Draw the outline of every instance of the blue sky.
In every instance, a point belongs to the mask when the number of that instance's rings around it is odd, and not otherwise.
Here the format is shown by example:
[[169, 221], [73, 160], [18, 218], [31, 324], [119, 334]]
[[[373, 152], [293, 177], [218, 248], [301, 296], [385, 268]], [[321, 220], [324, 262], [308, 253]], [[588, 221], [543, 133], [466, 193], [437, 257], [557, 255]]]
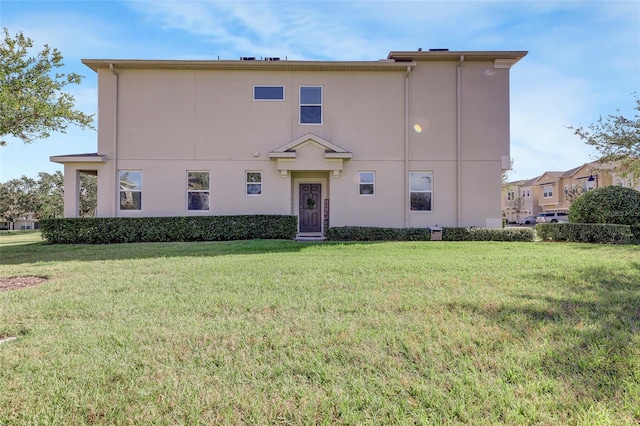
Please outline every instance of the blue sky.
[[[14, 36], [19, 30], [34, 40], [36, 46], [47, 44], [60, 50], [64, 57], [65, 72], [76, 72], [86, 76], [81, 85], [70, 89], [76, 100], [76, 108], [93, 115], [97, 109], [97, 76], [81, 63], [82, 59], [237, 59], [241, 56], [273, 56], [298, 60], [375, 60], [386, 57], [389, 51], [440, 48], [455, 50], [526, 50], [530, 53], [511, 70], [511, 155], [515, 163], [511, 180], [532, 178], [550, 170], [566, 170], [595, 159], [596, 153], [569, 130], [567, 126], [587, 126], [603, 115], [619, 111], [630, 118], [635, 114], [633, 92], [640, 94], [640, 1], [252, 1], [208, 1], [132, 0], [54, 1], [0, 0], [0, 21]], [[95, 152], [98, 147], [96, 131], [71, 128], [66, 134], [56, 134], [30, 145], [9, 139], [9, 146], [0, 148], [0, 182], [25, 175], [35, 177], [40, 170], [51, 173], [63, 167], [48, 161], [51, 155]]]

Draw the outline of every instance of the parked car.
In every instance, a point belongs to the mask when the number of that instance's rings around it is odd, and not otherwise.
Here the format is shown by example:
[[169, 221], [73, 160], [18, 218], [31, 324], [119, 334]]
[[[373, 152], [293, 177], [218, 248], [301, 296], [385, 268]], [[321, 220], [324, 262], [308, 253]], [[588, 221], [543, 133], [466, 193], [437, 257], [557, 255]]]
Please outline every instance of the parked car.
[[535, 224], [536, 222], [536, 217], [534, 216], [526, 216], [528, 217], [521, 218], [516, 221], [516, 224], [524, 225], [524, 224], [528, 225], [529, 224]]
[[536, 223], [549, 223], [568, 222], [568, 213], [564, 212], [544, 212], [538, 214], [536, 218]]

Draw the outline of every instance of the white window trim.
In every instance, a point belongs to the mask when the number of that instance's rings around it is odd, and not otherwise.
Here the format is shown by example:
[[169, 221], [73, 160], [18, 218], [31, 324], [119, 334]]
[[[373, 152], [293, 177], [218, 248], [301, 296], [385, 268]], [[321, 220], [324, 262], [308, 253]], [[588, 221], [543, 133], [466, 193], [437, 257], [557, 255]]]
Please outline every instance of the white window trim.
[[[257, 85], [253, 85], [252, 92], [252, 96], [254, 101], [261, 102], [284, 102], [286, 97], [285, 86], [283, 85], [273, 85], [263, 84], [259, 84]], [[281, 87], [282, 89], [282, 99], [257, 99], [255, 96], [255, 88], [258, 87]]]
[[[124, 212], [139, 212], [143, 210], [143, 204], [142, 199], [144, 175], [143, 171], [138, 169], [118, 169], [118, 210]], [[132, 190], [122, 190], [120, 187], [120, 177], [122, 172], [138, 172], [141, 174], [140, 185], [140, 189]], [[123, 209], [121, 203], [120, 198], [123, 192], [140, 192], [140, 209]]]
[[[211, 172], [208, 170], [187, 170], [186, 173], [186, 208], [188, 212], [206, 212], [211, 210]], [[207, 173], [209, 176], [209, 188], [205, 190], [193, 190], [189, 189], [189, 173]], [[207, 209], [189, 209], [189, 193], [196, 193], [196, 192], [200, 193], [205, 192], [209, 193], [209, 197]]]
[[[433, 171], [409, 171], [409, 204], [407, 207], [409, 208], [409, 212], [414, 213], [422, 214], [429, 213], [433, 213], [435, 209], [434, 208], [434, 195], [433, 197], [435, 187], [434, 186], [434, 175]], [[412, 191], [410, 184], [410, 176], [414, 173], [427, 173], [431, 175], [431, 191]], [[431, 210], [411, 210], [411, 193], [431, 193]]]
[[[324, 121], [324, 87], [321, 85], [299, 85], [298, 112], [298, 125], [322, 125]], [[301, 123], [301, 108], [304, 106], [320, 106], [321, 110], [321, 116], [320, 114], [321, 119], [319, 123]], [[303, 104], [301, 100], [302, 96], [301, 92], [303, 88], [321, 88], [321, 95], [320, 104]]]
[[[553, 198], [553, 186], [551, 185], [544, 185], [542, 189], [543, 194], [543, 198]], [[550, 190], [551, 191], [546, 191], [545, 188], [549, 188]]]
[[[262, 196], [263, 190], [263, 172], [259, 170], [247, 170], [245, 173], [245, 195], [251, 197], [258, 197]], [[260, 182], [249, 182], [248, 179], [248, 174], [251, 173], [259, 173], [260, 175]], [[250, 194], [248, 190], [248, 185], [260, 185], [260, 193], [258, 194]]]
[[[376, 192], [376, 175], [375, 171], [368, 170], [364, 170], [362, 171], [358, 171], [358, 184], [357, 188], [359, 197], [360, 196], [367, 197], [371, 197], [375, 196]], [[360, 175], [363, 173], [371, 173], [373, 176], [373, 182], [361, 182]], [[373, 192], [370, 194], [362, 194], [360, 190], [361, 186], [362, 185], [373, 185]]]

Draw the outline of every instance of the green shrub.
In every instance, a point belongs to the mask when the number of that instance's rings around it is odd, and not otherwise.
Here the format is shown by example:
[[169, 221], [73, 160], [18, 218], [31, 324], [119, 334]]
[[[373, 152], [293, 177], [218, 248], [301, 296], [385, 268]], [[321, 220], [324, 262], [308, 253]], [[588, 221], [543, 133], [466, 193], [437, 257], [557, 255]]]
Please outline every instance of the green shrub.
[[534, 230], [530, 228], [469, 228], [453, 227], [443, 229], [443, 240], [448, 241], [501, 241], [524, 242], [530, 242], [535, 240], [536, 234]]
[[[326, 233], [327, 239], [331, 241], [431, 241], [431, 228], [396, 228], [362, 227], [346, 226], [344, 227], [333, 227], [328, 229]], [[534, 241], [535, 237], [535, 230], [528, 228], [499, 228], [495, 229], [483, 228], [443, 228], [443, 240], [454, 241]]]
[[52, 244], [97, 244], [145, 242], [192, 241], [217, 241], [255, 239], [291, 239], [297, 234], [297, 217], [278, 215], [240, 215], [236, 216], [206, 216], [170, 217], [112, 218], [70, 218], [40, 219], [43, 239]]
[[346, 226], [344, 227], [332, 227], [325, 231], [326, 240], [333, 241], [428, 241], [432, 238], [429, 228], [392, 228], [370, 227]]
[[536, 230], [539, 237], [543, 240], [580, 242], [591, 243], [614, 244], [624, 244], [632, 242], [633, 236], [630, 225], [606, 224], [568, 223], [544, 223], [536, 225]]
[[569, 221], [572, 223], [599, 223], [618, 224], [634, 226], [640, 225], [640, 192], [630, 188], [626, 188], [618, 186], [606, 186], [587, 192], [576, 199], [572, 204], [569, 211]]

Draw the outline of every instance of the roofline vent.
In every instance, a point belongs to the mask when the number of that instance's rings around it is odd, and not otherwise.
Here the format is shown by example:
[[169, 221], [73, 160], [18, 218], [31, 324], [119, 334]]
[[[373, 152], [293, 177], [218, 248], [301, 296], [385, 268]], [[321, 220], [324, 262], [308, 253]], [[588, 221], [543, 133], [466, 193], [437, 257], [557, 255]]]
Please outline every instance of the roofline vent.
[[446, 52], [450, 50], [447, 48], [430, 48], [429, 51], [432, 52]]
[[257, 59], [254, 57], [241, 57], [240, 60], [243, 61], [252, 61]]

